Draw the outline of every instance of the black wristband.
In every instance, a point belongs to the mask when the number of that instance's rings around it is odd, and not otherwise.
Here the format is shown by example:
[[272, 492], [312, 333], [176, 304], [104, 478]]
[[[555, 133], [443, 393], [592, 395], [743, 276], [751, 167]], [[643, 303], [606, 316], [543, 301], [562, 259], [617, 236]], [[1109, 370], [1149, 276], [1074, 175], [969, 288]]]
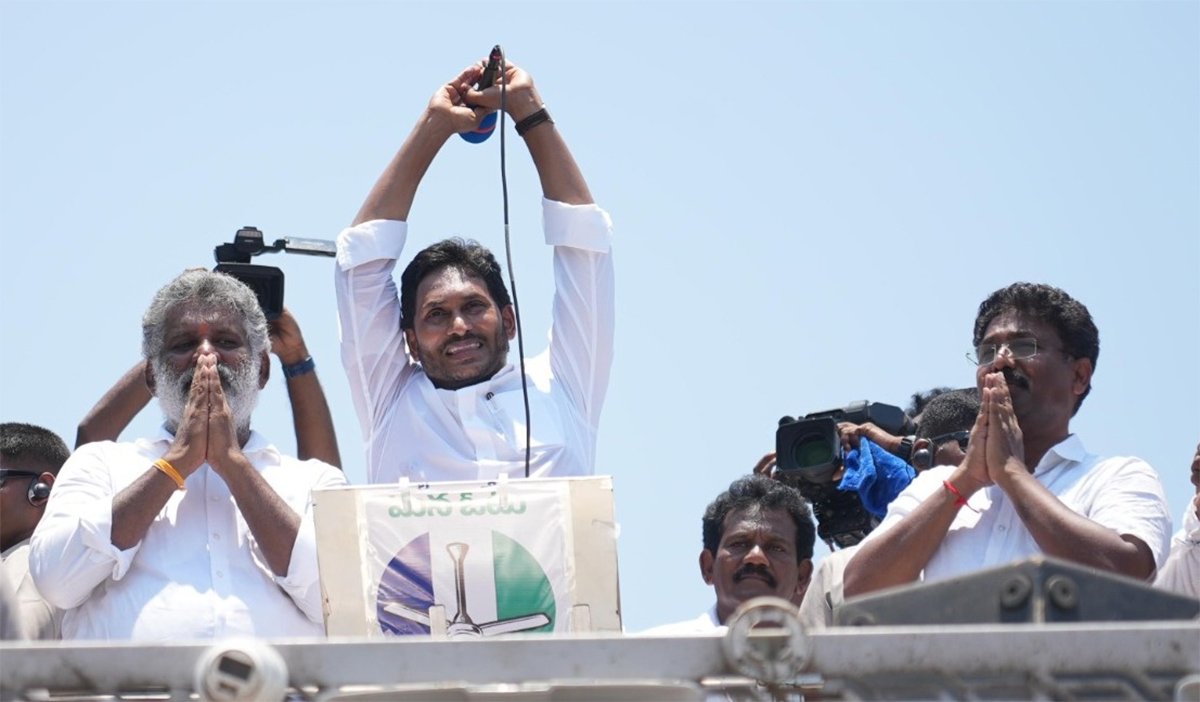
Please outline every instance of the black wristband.
[[518, 135], [522, 137], [531, 129], [545, 122], [555, 123], [544, 106], [542, 108], [519, 121], [515, 123], [515, 129]]
[[315, 370], [315, 363], [312, 357], [310, 356], [302, 361], [291, 365], [282, 365], [282, 369], [285, 376], [289, 379], [302, 376]]
[[912, 457], [912, 450], [916, 439], [915, 435], [910, 435], [902, 438], [900, 445], [896, 453], [896, 455], [906, 462], [910, 462]]

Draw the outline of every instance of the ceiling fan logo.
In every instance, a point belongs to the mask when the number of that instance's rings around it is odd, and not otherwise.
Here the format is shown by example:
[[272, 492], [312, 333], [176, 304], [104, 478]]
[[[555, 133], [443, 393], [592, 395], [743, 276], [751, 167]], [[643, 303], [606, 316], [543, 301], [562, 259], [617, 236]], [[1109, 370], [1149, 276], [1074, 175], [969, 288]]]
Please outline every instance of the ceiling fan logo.
[[[447, 634], [450, 638], [485, 637], [508, 633], [553, 632], [556, 615], [554, 592], [549, 578], [535, 557], [516, 540], [491, 529], [491, 541], [479, 544], [456, 541], [434, 550], [428, 531], [405, 545], [389, 562], [380, 579], [377, 595], [377, 616], [382, 633], [393, 635], [430, 634], [429, 607], [444, 604], [447, 612]], [[490, 549], [495, 618], [491, 618], [489, 583], [484, 579], [466, 577], [468, 560], [478, 568], [480, 560], [488, 558]], [[439, 569], [453, 567], [454, 581], [453, 600], [435, 586], [435, 565]], [[472, 618], [472, 607], [477, 614]]]

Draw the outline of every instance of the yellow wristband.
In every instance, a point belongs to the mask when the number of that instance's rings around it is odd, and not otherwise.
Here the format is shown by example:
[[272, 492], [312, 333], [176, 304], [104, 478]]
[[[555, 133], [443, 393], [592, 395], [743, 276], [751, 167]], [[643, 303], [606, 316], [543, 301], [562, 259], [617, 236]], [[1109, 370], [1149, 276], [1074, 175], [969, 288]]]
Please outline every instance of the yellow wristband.
[[154, 462], [154, 467], [172, 479], [177, 484], [179, 492], [185, 490], [185, 481], [181, 474], [168, 462], [164, 459], [160, 458]]

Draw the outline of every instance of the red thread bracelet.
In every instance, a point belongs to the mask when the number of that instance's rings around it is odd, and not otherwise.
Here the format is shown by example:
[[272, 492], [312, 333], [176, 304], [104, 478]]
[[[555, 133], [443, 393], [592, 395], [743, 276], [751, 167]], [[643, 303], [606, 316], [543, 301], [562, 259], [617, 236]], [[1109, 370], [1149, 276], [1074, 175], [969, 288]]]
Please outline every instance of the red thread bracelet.
[[949, 480], [944, 480], [943, 485], [957, 498], [955, 504], [956, 507], [966, 506], [978, 515], [979, 511], [968, 504], [967, 500]]

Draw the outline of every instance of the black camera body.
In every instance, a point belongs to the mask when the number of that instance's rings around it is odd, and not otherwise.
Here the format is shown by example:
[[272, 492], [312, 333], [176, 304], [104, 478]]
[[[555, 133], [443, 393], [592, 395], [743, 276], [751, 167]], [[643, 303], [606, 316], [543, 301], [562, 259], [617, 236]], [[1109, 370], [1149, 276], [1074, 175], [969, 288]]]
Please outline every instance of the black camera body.
[[243, 282], [254, 291], [268, 321], [275, 321], [282, 313], [284, 302], [284, 275], [281, 269], [269, 266], [250, 264], [251, 258], [260, 254], [279, 251], [331, 257], [336, 256], [336, 246], [333, 241], [289, 238], [277, 240], [274, 244], [266, 245], [261, 231], [254, 227], [244, 227], [236, 232], [233, 243], [220, 244], [213, 250], [217, 265], [213, 271], [229, 274]]
[[842, 408], [812, 413], [798, 419], [787, 416], [781, 418], [776, 435], [776, 474], [781, 481], [798, 489], [812, 507], [819, 537], [832, 547], [844, 548], [858, 543], [878, 524], [878, 519], [864, 508], [857, 493], [838, 490], [832, 476], [844, 463], [844, 455], [837, 425], [842, 422], [857, 424], [872, 423], [889, 433], [900, 436], [910, 433], [912, 423], [902, 409], [891, 405], [859, 401]]

